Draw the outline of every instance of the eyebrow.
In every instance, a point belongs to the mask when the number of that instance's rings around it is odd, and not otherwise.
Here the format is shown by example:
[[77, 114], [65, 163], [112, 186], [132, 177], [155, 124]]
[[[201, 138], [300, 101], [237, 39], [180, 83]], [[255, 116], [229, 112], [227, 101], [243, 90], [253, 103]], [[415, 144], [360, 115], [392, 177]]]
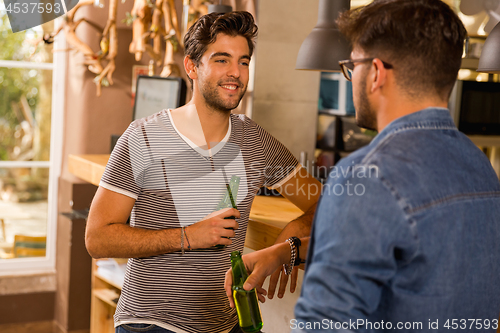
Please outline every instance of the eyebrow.
[[[211, 59], [215, 57], [221, 56], [225, 57], [232, 58], [232, 55], [226, 52], [216, 52], [210, 56], [210, 60]], [[241, 59], [239, 60], [244, 59], [251, 60], [251, 57], [249, 55], [245, 55], [239, 58]]]

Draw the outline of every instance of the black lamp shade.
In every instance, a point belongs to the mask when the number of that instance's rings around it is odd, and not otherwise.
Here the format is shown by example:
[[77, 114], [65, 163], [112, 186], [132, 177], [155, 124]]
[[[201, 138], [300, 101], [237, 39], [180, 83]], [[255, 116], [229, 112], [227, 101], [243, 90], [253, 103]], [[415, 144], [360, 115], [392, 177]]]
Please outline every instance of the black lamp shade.
[[485, 42], [481, 54], [477, 71], [482, 72], [494, 74], [495, 73], [500, 73], [500, 23], [498, 23], [493, 29], [490, 33]]
[[302, 44], [297, 57], [296, 65], [296, 69], [305, 70], [334, 71], [340, 71], [340, 67], [338, 63], [341, 60], [349, 59], [351, 50], [349, 45], [345, 38], [341, 35], [335, 22], [340, 12], [350, 9], [350, 0], [319, 0], [319, 7], [318, 20], [315, 27]]

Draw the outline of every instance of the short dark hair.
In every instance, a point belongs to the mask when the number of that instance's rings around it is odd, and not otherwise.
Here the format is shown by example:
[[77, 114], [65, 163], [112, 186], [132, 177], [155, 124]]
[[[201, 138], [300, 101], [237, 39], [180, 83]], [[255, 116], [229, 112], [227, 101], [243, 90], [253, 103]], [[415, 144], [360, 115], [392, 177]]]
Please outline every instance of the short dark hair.
[[460, 68], [466, 31], [461, 21], [455, 12], [446, 4], [440, 0], [376, 0], [369, 5], [342, 13], [337, 21], [341, 33], [345, 35], [353, 47], [359, 47], [371, 57], [378, 57], [394, 66], [394, 74], [398, 85], [412, 96], [419, 96], [423, 93], [433, 93], [443, 98], [448, 98], [455, 82]]
[[[257, 35], [258, 28], [254, 21], [253, 17], [249, 12], [243, 11], [235, 11], [227, 13], [213, 13], [207, 14], [199, 18], [189, 29], [184, 38], [185, 56], [189, 56], [196, 66], [199, 66], [200, 60], [203, 55], [210, 44], [214, 43], [219, 33], [225, 34], [231, 36], [242, 36], [246, 38], [251, 56], [254, 48], [254, 41]], [[192, 79], [188, 78], [192, 85]]]

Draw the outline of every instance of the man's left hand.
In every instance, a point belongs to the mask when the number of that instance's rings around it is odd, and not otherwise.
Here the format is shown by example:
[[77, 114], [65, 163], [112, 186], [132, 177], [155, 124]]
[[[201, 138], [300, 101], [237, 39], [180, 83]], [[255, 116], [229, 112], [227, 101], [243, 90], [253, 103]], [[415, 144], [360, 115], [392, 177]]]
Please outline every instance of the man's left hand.
[[[243, 286], [244, 290], [249, 290], [256, 288], [259, 300], [263, 303], [265, 302], [266, 290], [262, 288], [263, 283], [266, 277], [281, 269], [284, 263], [288, 263], [290, 259], [290, 247], [288, 243], [280, 243], [264, 249], [247, 254], [242, 257], [244, 263], [247, 270], [251, 274], [245, 282]], [[224, 287], [231, 307], [234, 307], [234, 302], [232, 292], [232, 273], [231, 269], [226, 272]], [[286, 282], [288, 279], [284, 282], [283, 288], [286, 288]], [[296, 282], [296, 276], [295, 278], [295, 284], [293, 290], [295, 290]], [[274, 288], [275, 290], [276, 283], [274, 283]]]
[[273, 298], [276, 291], [276, 287], [279, 280], [278, 298], [283, 298], [289, 278], [290, 277], [290, 293], [294, 293], [296, 289], [298, 276], [298, 272], [299, 266], [294, 267], [290, 276], [289, 276], [285, 274], [282, 264], [271, 276], [270, 278], [268, 290], [268, 298], [271, 299]]

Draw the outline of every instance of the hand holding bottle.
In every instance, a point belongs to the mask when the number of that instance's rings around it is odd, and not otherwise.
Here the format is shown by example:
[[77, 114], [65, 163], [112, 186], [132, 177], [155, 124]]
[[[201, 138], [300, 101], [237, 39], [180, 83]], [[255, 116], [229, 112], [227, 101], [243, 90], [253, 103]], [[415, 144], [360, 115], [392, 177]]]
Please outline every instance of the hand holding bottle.
[[238, 251], [233, 251], [231, 254], [231, 261], [232, 283], [231, 287], [232, 291], [232, 295], [235, 303], [240, 327], [243, 332], [248, 333], [258, 333], [263, 326], [261, 313], [255, 289], [246, 290], [242, 287], [248, 276], [248, 272], [241, 257], [241, 253]]
[[[266, 290], [262, 288], [262, 286], [266, 277], [272, 274], [285, 263], [290, 262], [290, 246], [286, 243], [280, 243], [265, 249], [247, 254], [242, 257], [247, 270], [251, 273], [243, 285], [244, 290], [249, 290], [256, 288], [259, 300], [263, 303], [265, 302]], [[231, 307], [234, 307], [234, 301], [231, 287], [233, 282], [232, 271], [231, 269], [226, 272], [224, 285], [229, 302]]]
[[240, 219], [240, 214], [238, 210], [233, 208], [225, 208], [207, 215], [205, 218], [198, 222], [193, 224], [186, 228], [186, 234], [189, 240], [192, 249], [207, 249], [218, 244], [229, 245], [233, 242], [230, 238], [235, 237], [235, 231], [239, 227], [237, 222], [233, 219], [227, 219], [227, 217], [233, 216]]

